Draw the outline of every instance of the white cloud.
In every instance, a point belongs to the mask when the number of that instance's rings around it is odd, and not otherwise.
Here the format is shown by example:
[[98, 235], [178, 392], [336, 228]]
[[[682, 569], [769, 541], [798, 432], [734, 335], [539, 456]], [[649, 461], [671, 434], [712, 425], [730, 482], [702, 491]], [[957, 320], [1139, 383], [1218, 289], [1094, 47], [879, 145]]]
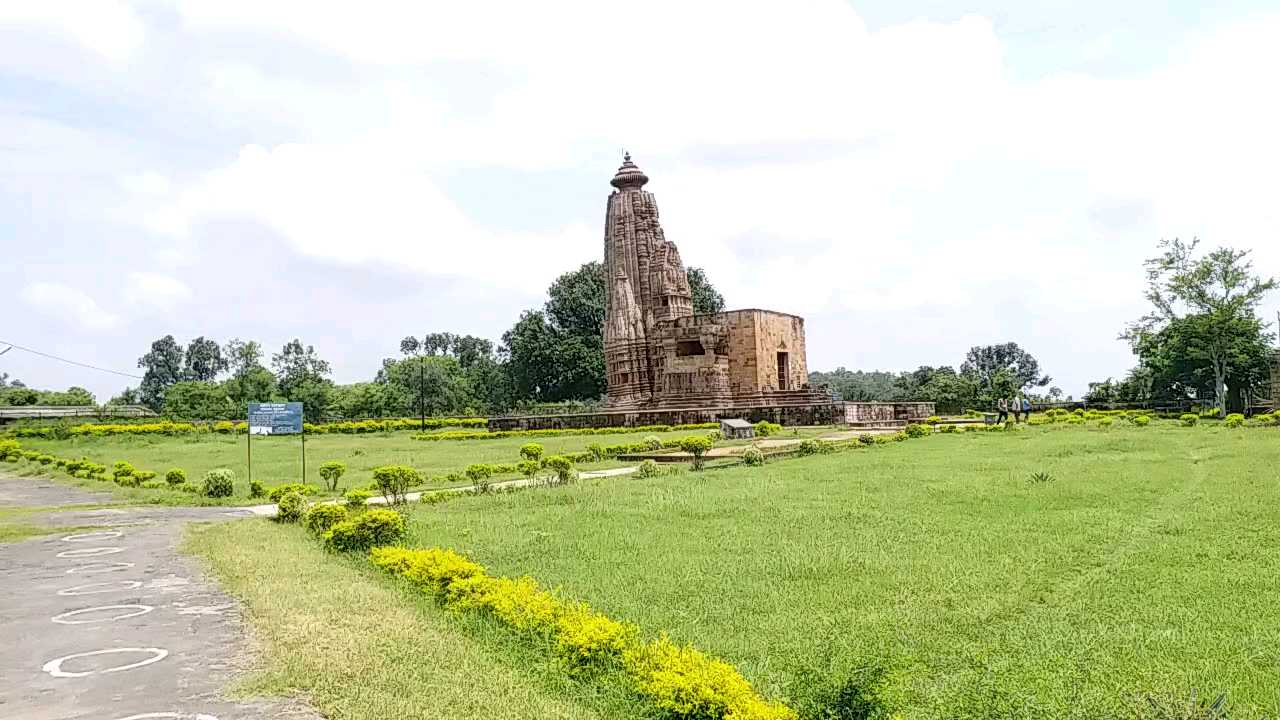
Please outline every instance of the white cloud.
[[127, 3], [115, 0], [15, 0], [0, 4], [0, 25], [30, 26], [52, 30], [73, 40], [88, 49], [115, 63], [126, 63], [144, 43], [145, 28], [141, 20]]
[[161, 311], [168, 311], [173, 309], [175, 305], [190, 299], [192, 293], [189, 287], [178, 279], [161, 274], [144, 272], [130, 272], [127, 278], [127, 283], [122, 294], [131, 304]]
[[78, 288], [56, 283], [37, 281], [26, 285], [21, 294], [24, 301], [36, 312], [56, 317], [80, 329], [97, 332], [112, 330], [121, 324], [121, 318], [117, 315], [103, 310], [93, 298]]

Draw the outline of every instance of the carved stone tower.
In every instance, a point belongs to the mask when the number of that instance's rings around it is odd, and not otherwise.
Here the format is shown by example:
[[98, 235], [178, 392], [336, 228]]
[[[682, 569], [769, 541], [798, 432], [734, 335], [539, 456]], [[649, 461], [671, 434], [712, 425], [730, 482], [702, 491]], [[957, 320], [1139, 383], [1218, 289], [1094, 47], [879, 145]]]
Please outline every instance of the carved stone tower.
[[604, 346], [608, 389], [607, 402], [612, 407], [638, 407], [650, 403], [654, 395], [652, 364], [655, 356], [652, 345], [657, 339], [655, 329], [657, 323], [693, 315], [692, 298], [684, 266], [674, 244], [666, 240], [660, 225], [655, 197], [642, 189], [649, 179], [625, 154], [623, 163], [610, 183], [615, 189], [608, 198], [605, 234], [605, 275], [608, 280], [605, 314]]

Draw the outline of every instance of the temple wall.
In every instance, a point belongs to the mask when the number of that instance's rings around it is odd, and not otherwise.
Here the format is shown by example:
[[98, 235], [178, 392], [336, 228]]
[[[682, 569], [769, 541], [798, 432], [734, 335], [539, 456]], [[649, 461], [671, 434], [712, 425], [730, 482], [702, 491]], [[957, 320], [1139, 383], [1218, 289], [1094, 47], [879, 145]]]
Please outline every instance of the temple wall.
[[1271, 374], [1271, 389], [1270, 396], [1273, 410], [1280, 410], [1280, 352], [1276, 352], [1272, 357]]
[[786, 390], [794, 390], [804, 387], [808, 382], [804, 327], [803, 319], [796, 316], [764, 310], [752, 310], [755, 327], [755, 345], [752, 351], [755, 357], [756, 381], [761, 389], [780, 390], [779, 383], [778, 352], [787, 352]]
[[935, 404], [931, 402], [844, 402], [843, 407], [843, 422], [854, 424], [859, 423], [884, 422], [910, 422], [919, 421], [935, 414]]

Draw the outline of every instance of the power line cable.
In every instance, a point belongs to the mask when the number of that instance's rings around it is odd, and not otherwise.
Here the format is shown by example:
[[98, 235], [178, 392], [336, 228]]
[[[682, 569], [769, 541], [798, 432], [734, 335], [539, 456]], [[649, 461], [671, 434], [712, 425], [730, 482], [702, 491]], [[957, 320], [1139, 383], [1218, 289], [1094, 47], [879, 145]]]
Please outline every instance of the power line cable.
[[112, 374], [141, 380], [142, 376], [96, 366], [61, 357], [29, 348], [6, 341], [0, 339], [0, 344], [10, 345], [10, 347], [40, 356], [77, 366]]

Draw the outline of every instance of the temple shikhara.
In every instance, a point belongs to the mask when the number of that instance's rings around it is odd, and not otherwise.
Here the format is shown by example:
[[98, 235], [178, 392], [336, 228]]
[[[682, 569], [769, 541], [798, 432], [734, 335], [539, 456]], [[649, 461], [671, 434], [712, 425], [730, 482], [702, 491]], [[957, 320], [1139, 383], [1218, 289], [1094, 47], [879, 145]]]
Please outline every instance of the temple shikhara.
[[696, 313], [685, 268], [676, 245], [664, 236], [654, 195], [644, 190], [649, 179], [627, 155], [611, 181], [614, 191], [608, 196], [604, 244], [604, 265], [607, 283], [603, 345], [607, 385], [605, 408], [591, 412], [490, 418], [490, 430], [526, 430], [698, 423], [726, 419], [767, 420], [788, 425], [839, 425], [878, 429], [900, 428], [934, 414], [933, 402], [845, 402], [826, 391], [809, 387], [804, 319], [791, 314], [755, 308], [703, 314]]
[[643, 189], [649, 179], [627, 156], [610, 183], [615, 189], [608, 198], [603, 261], [608, 281], [604, 331], [604, 348], [608, 390], [607, 403], [611, 409], [649, 409], [714, 407], [723, 409], [787, 405], [831, 404], [828, 395], [809, 389], [803, 317], [768, 310], [748, 309], [695, 315], [688, 278], [676, 245], [664, 236], [654, 195]]

